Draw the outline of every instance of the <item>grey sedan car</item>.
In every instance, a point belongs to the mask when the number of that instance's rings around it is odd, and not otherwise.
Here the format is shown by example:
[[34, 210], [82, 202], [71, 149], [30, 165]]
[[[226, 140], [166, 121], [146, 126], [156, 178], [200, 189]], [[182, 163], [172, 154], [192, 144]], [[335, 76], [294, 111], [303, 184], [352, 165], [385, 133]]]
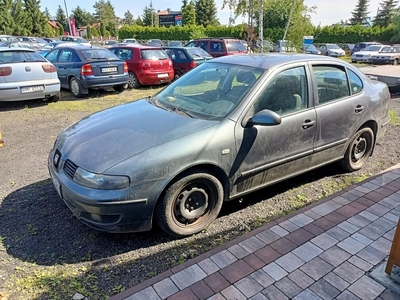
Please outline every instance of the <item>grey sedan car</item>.
[[338, 161], [348, 172], [360, 169], [372, 154], [377, 141], [383, 136], [389, 120], [389, 91], [384, 83], [372, 81], [356, 68], [345, 62], [333, 58], [302, 54], [253, 54], [222, 57], [203, 63], [152, 97], [114, 107], [91, 115], [72, 125], [58, 136], [48, 158], [48, 169], [57, 192], [76, 217], [90, 227], [109, 232], [144, 231], [151, 229], [153, 222], [157, 222], [162, 229], [174, 236], [188, 236], [204, 230], [217, 217], [224, 202], [316, 168]]

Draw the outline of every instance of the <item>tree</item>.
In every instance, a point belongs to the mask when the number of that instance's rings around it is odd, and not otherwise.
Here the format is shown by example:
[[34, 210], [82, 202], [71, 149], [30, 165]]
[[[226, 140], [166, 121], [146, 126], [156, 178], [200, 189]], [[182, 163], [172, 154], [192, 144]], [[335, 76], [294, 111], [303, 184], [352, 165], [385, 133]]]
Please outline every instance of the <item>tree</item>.
[[129, 10], [125, 12], [123, 22], [124, 25], [134, 25], [135, 23], [135, 22], [134, 18], [132, 14]]
[[43, 12], [43, 13], [48, 20], [52, 20], [53, 18], [50, 13], [50, 12], [46, 6], [45, 9]]
[[29, 34], [27, 28], [26, 30], [27, 24], [27, 19], [26, 14], [23, 7], [23, 3], [22, 0], [14, 0], [12, 4], [10, 13], [12, 18], [13, 18], [15, 24], [17, 24], [13, 29], [12, 35], [19, 36], [24, 36]]
[[380, 7], [378, 8], [378, 12], [374, 20], [374, 26], [377, 26], [386, 27], [392, 22], [395, 9], [399, 1], [395, 0], [384, 0], [381, 4], [380, 2]]
[[90, 25], [87, 25], [87, 32], [86, 37], [87, 39], [91, 39], [93, 37], [92, 28]]
[[98, 27], [92, 27], [92, 36], [95, 37], [99, 37], [101, 35]]
[[59, 23], [57, 23], [58, 28], [59, 32], [59, 35], [64, 35], [65, 31], [65, 29], [63, 25]]
[[97, 22], [101, 21], [107, 24], [107, 23], [111, 21], [115, 22], [116, 18], [114, 7], [109, 0], [107, 2], [104, 0], [98, 0], [100, 1], [96, 2], [93, 6], [95, 10], [94, 17]]
[[56, 12], [55, 21], [60, 24], [61, 24], [64, 29], [69, 28], [68, 20], [66, 15], [64, 11], [59, 4], [57, 11]]
[[103, 37], [107, 36], [106, 31], [106, 27], [104, 23], [104, 22], [101, 21], [100, 24], [100, 35]]
[[355, 8], [355, 9], [352, 13], [352, 18], [350, 19], [350, 23], [353, 25], [359, 24], [364, 25], [368, 24], [368, 19], [367, 21], [368, 13], [368, 5], [369, 0], [358, 0], [358, 2]]
[[151, 2], [150, 6], [145, 6], [142, 17], [143, 25], [144, 26], [152, 26], [152, 28], [155, 24], [155, 22], [156, 16], [155, 18], [156, 12]]
[[188, 0], [183, 0], [182, 3], [181, 10], [183, 13], [184, 8], [188, 5]]
[[196, 21], [198, 25], [208, 26], [209, 25], [218, 25], [219, 23], [218, 19], [217, 18], [217, 8], [214, 0], [198, 0], [195, 4], [196, 17]]
[[15, 24], [10, 14], [10, 12], [12, 5], [12, 0], [0, 0], [0, 32], [6, 34], [10, 34], [12, 33], [14, 28], [14, 24]]
[[81, 9], [78, 5], [76, 8], [72, 10], [72, 17], [75, 21], [75, 24], [77, 28], [79, 28], [93, 23], [94, 21], [94, 19], [91, 13], [87, 12], [88, 11]]
[[183, 7], [182, 12], [182, 20], [183, 26], [191, 26], [196, 24], [196, 16], [195, 7], [193, 3], [190, 3]]
[[114, 22], [110, 21], [110, 23], [109, 21], [106, 27], [107, 32], [108, 31], [110, 36], [116, 37], [117, 36], [117, 32], [116, 27]]
[[43, 13], [40, 9], [40, 0], [24, 0], [24, 4], [26, 15], [27, 25], [27, 29], [30, 33], [31, 35], [38, 36], [44, 36], [45, 34], [45, 28], [47, 23], [47, 19]]
[[140, 16], [139, 15], [135, 22], [136, 24], [136, 25], [140, 26], [144, 26], [144, 24]]

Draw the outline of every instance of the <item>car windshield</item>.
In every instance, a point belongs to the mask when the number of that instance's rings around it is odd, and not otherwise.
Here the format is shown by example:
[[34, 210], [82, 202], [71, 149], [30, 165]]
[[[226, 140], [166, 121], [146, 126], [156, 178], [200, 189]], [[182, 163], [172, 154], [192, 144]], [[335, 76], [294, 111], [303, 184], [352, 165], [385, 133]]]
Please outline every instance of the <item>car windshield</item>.
[[304, 50], [313, 51], [317, 51], [316, 47], [312, 44], [305, 44], [304, 46]]
[[381, 51], [383, 53], [392, 53], [399, 52], [398, 49], [399, 48], [393, 47], [383, 47]]
[[195, 118], [210, 120], [221, 120], [227, 116], [241, 103], [245, 96], [252, 88], [265, 70], [238, 65], [206, 62], [197, 67], [190, 72], [190, 76], [184, 76], [174, 82], [150, 99], [150, 103], [176, 113], [186, 115]]
[[382, 47], [383, 46], [378, 45], [371, 45], [367, 47], [362, 51], [380, 51]]
[[109, 60], [119, 60], [119, 59], [115, 54], [110, 51], [106, 49], [89, 49], [85, 50], [82, 50], [81, 52], [87, 60], [100, 60], [104, 59]]
[[170, 46], [178, 47], [183, 45], [182, 44], [180, 41], [179, 41], [172, 41], [167, 44]]
[[11, 50], [9, 51], [1, 51], [0, 54], [0, 64], [9, 63], [32, 62], [46, 62], [46, 60], [39, 54], [35, 52], [29, 51], [21, 51]]
[[334, 44], [333, 45], [331, 44], [332, 45], [327, 45], [327, 48], [330, 49], [340, 49], [340, 47]]
[[136, 43], [136, 40], [134, 39], [125, 39], [124, 38], [123, 43]]
[[148, 49], [146, 50], [141, 50], [141, 55], [142, 59], [149, 60], [161, 60], [169, 58], [169, 57], [167, 54], [164, 50], [156, 49]]
[[187, 51], [192, 58], [197, 59], [208, 58], [212, 58], [212, 56], [207, 52], [201, 48], [191, 48], [187, 50]]
[[113, 45], [117, 43], [116, 41], [107, 41], [106, 40], [105, 45]]
[[238, 41], [230, 41], [226, 42], [227, 51], [245, 51], [246, 49], [242, 42]]

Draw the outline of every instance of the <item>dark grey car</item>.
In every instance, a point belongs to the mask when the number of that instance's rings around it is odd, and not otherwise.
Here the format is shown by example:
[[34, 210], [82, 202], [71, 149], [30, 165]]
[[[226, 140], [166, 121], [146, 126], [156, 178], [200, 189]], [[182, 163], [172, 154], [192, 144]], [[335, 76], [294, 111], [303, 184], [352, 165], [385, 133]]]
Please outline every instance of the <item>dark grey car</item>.
[[205, 62], [152, 97], [108, 109], [89, 116], [71, 126], [59, 135], [49, 155], [48, 166], [52, 180], [60, 196], [76, 217], [91, 227], [110, 232], [143, 231], [150, 229], [154, 220], [170, 235], [185, 236], [202, 231], [217, 217], [223, 202], [338, 160], [348, 172], [360, 169], [372, 153], [377, 140], [382, 137], [389, 120], [389, 91], [384, 83], [370, 80], [356, 68], [340, 60], [312, 55], [298, 54], [263, 54], [228, 56]]

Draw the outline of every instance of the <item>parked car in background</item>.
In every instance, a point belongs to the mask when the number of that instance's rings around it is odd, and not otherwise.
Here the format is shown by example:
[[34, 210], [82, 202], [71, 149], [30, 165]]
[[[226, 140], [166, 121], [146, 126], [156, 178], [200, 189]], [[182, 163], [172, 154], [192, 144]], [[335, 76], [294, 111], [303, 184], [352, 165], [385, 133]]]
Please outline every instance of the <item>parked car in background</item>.
[[286, 40], [278, 40], [274, 45], [273, 52], [288, 53], [294, 53], [297, 51], [295, 46], [294, 46], [293, 42]]
[[213, 57], [217, 57], [229, 55], [243, 54], [248, 52], [246, 48], [240, 40], [233, 38], [199, 38], [188, 43], [185, 47], [199, 47], [206, 51]]
[[201, 48], [197, 47], [162, 47], [171, 59], [173, 64], [174, 74], [174, 78], [177, 79], [192, 69], [205, 62], [213, 58], [211, 55]]
[[17, 38], [13, 36], [9, 35], [0, 35], [0, 42], [5, 42], [10, 41], [17, 40]]
[[114, 40], [108, 40], [104, 42], [104, 46], [103, 47], [107, 48], [111, 48], [111, 47], [116, 45], [118, 42]]
[[383, 47], [379, 54], [375, 54], [371, 56], [370, 61], [371, 63], [376, 64], [389, 64], [398, 65], [400, 60], [400, 46], [391, 46], [387, 47]]
[[162, 47], [162, 41], [158, 39], [150, 39], [152, 40], [148, 40], [146, 44], [148, 46], [158, 47]]
[[169, 41], [168, 43], [168, 47], [182, 47], [183, 45], [181, 41]]
[[351, 55], [364, 49], [371, 45], [382, 45], [381, 43], [377, 42], [358, 42], [360, 43], [356, 43], [354, 47], [351, 50]]
[[147, 46], [143, 46], [139, 44], [125, 44], [127, 45], [116, 46], [109, 49], [113, 53], [122, 60], [127, 62], [129, 73], [129, 80], [128, 84], [130, 88], [137, 88], [143, 85], [157, 85], [171, 82], [174, 77], [174, 73], [172, 61], [167, 54], [162, 48]]
[[351, 62], [353, 63], [362, 62], [366, 62], [366, 63], [370, 62], [370, 59], [372, 55], [375, 55], [381, 52], [381, 50], [385, 47], [389, 47], [386, 45], [378, 44], [376, 45], [372, 45], [368, 46], [360, 51], [356, 52], [354, 52], [351, 56]]
[[124, 39], [123, 38], [122, 43], [138, 43], [136, 39], [132, 38], [128, 38], [130, 39]]
[[60, 98], [60, 82], [57, 76], [57, 72], [55, 66], [49, 62], [33, 50], [20, 48], [0, 48], [0, 101], [17, 101], [35, 99], [43, 99], [49, 101], [58, 101]]
[[321, 51], [314, 46], [316, 45], [310, 44], [304, 44], [302, 48], [302, 51], [307, 54], [311, 54], [320, 55], [321, 53]]
[[56, 47], [60, 45], [69, 45], [73, 44], [75, 46], [81, 45], [77, 43], [72, 43], [60, 41], [56, 41], [58, 42], [53, 42], [49, 43], [38, 50], [36, 52], [43, 56], [44, 56], [49, 52]]
[[91, 46], [91, 44], [85, 39], [81, 37], [73, 36], [61, 36], [60, 39], [61, 41], [68, 42], [73, 42], [78, 43], [84, 46]]
[[8, 41], [0, 43], [0, 47], [17, 48], [23, 48], [28, 49], [37, 50], [41, 48], [41, 45], [29, 42], [22, 42], [18, 40], [14, 40], [12, 41]]
[[324, 55], [334, 57], [340, 57], [345, 56], [345, 50], [344, 50], [337, 45], [336, 44], [332, 44], [326, 43], [328, 44], [320, 44], [319, 49], [320, 50], [322, 55]]
[[89, 89], [96, 88], [113, 87], [116, 91], [121, 92], [127, 87], [128, 79], [128, 68], [126, 62], [120, 59], [114, 54], [107, 49], [98, 47], [78, 46], [73, 47], [69, 46], [56, 47], [44, 57], [56, 66], [61, 85], [64, 88], [70, 89], [73, 95], [78, 98], [89, 93]]
[[147, 231], [156, 223], [168, 234], [180, 237], [192, 235], [206, 229], [217, 217], [224, 202], [242, 197], [246, 194], [328, 164], [338, 161], [346, 171], [355, 171], [362, 168], [373, 152], [375, 146], [383, 136], [390, 119], [389, 114], [390, 94], [386, 84], [370, 80], [357, 68], [343, 61], [329, 57], [300, 54], [228, 55], [205, 62], [169, 85], [154, 96], [107, 109], [86, 117], [59, 134], [48, 157], [48, 168], [56, 191], [75, 216], [85, 224], [95, 229], [111, 232]]

